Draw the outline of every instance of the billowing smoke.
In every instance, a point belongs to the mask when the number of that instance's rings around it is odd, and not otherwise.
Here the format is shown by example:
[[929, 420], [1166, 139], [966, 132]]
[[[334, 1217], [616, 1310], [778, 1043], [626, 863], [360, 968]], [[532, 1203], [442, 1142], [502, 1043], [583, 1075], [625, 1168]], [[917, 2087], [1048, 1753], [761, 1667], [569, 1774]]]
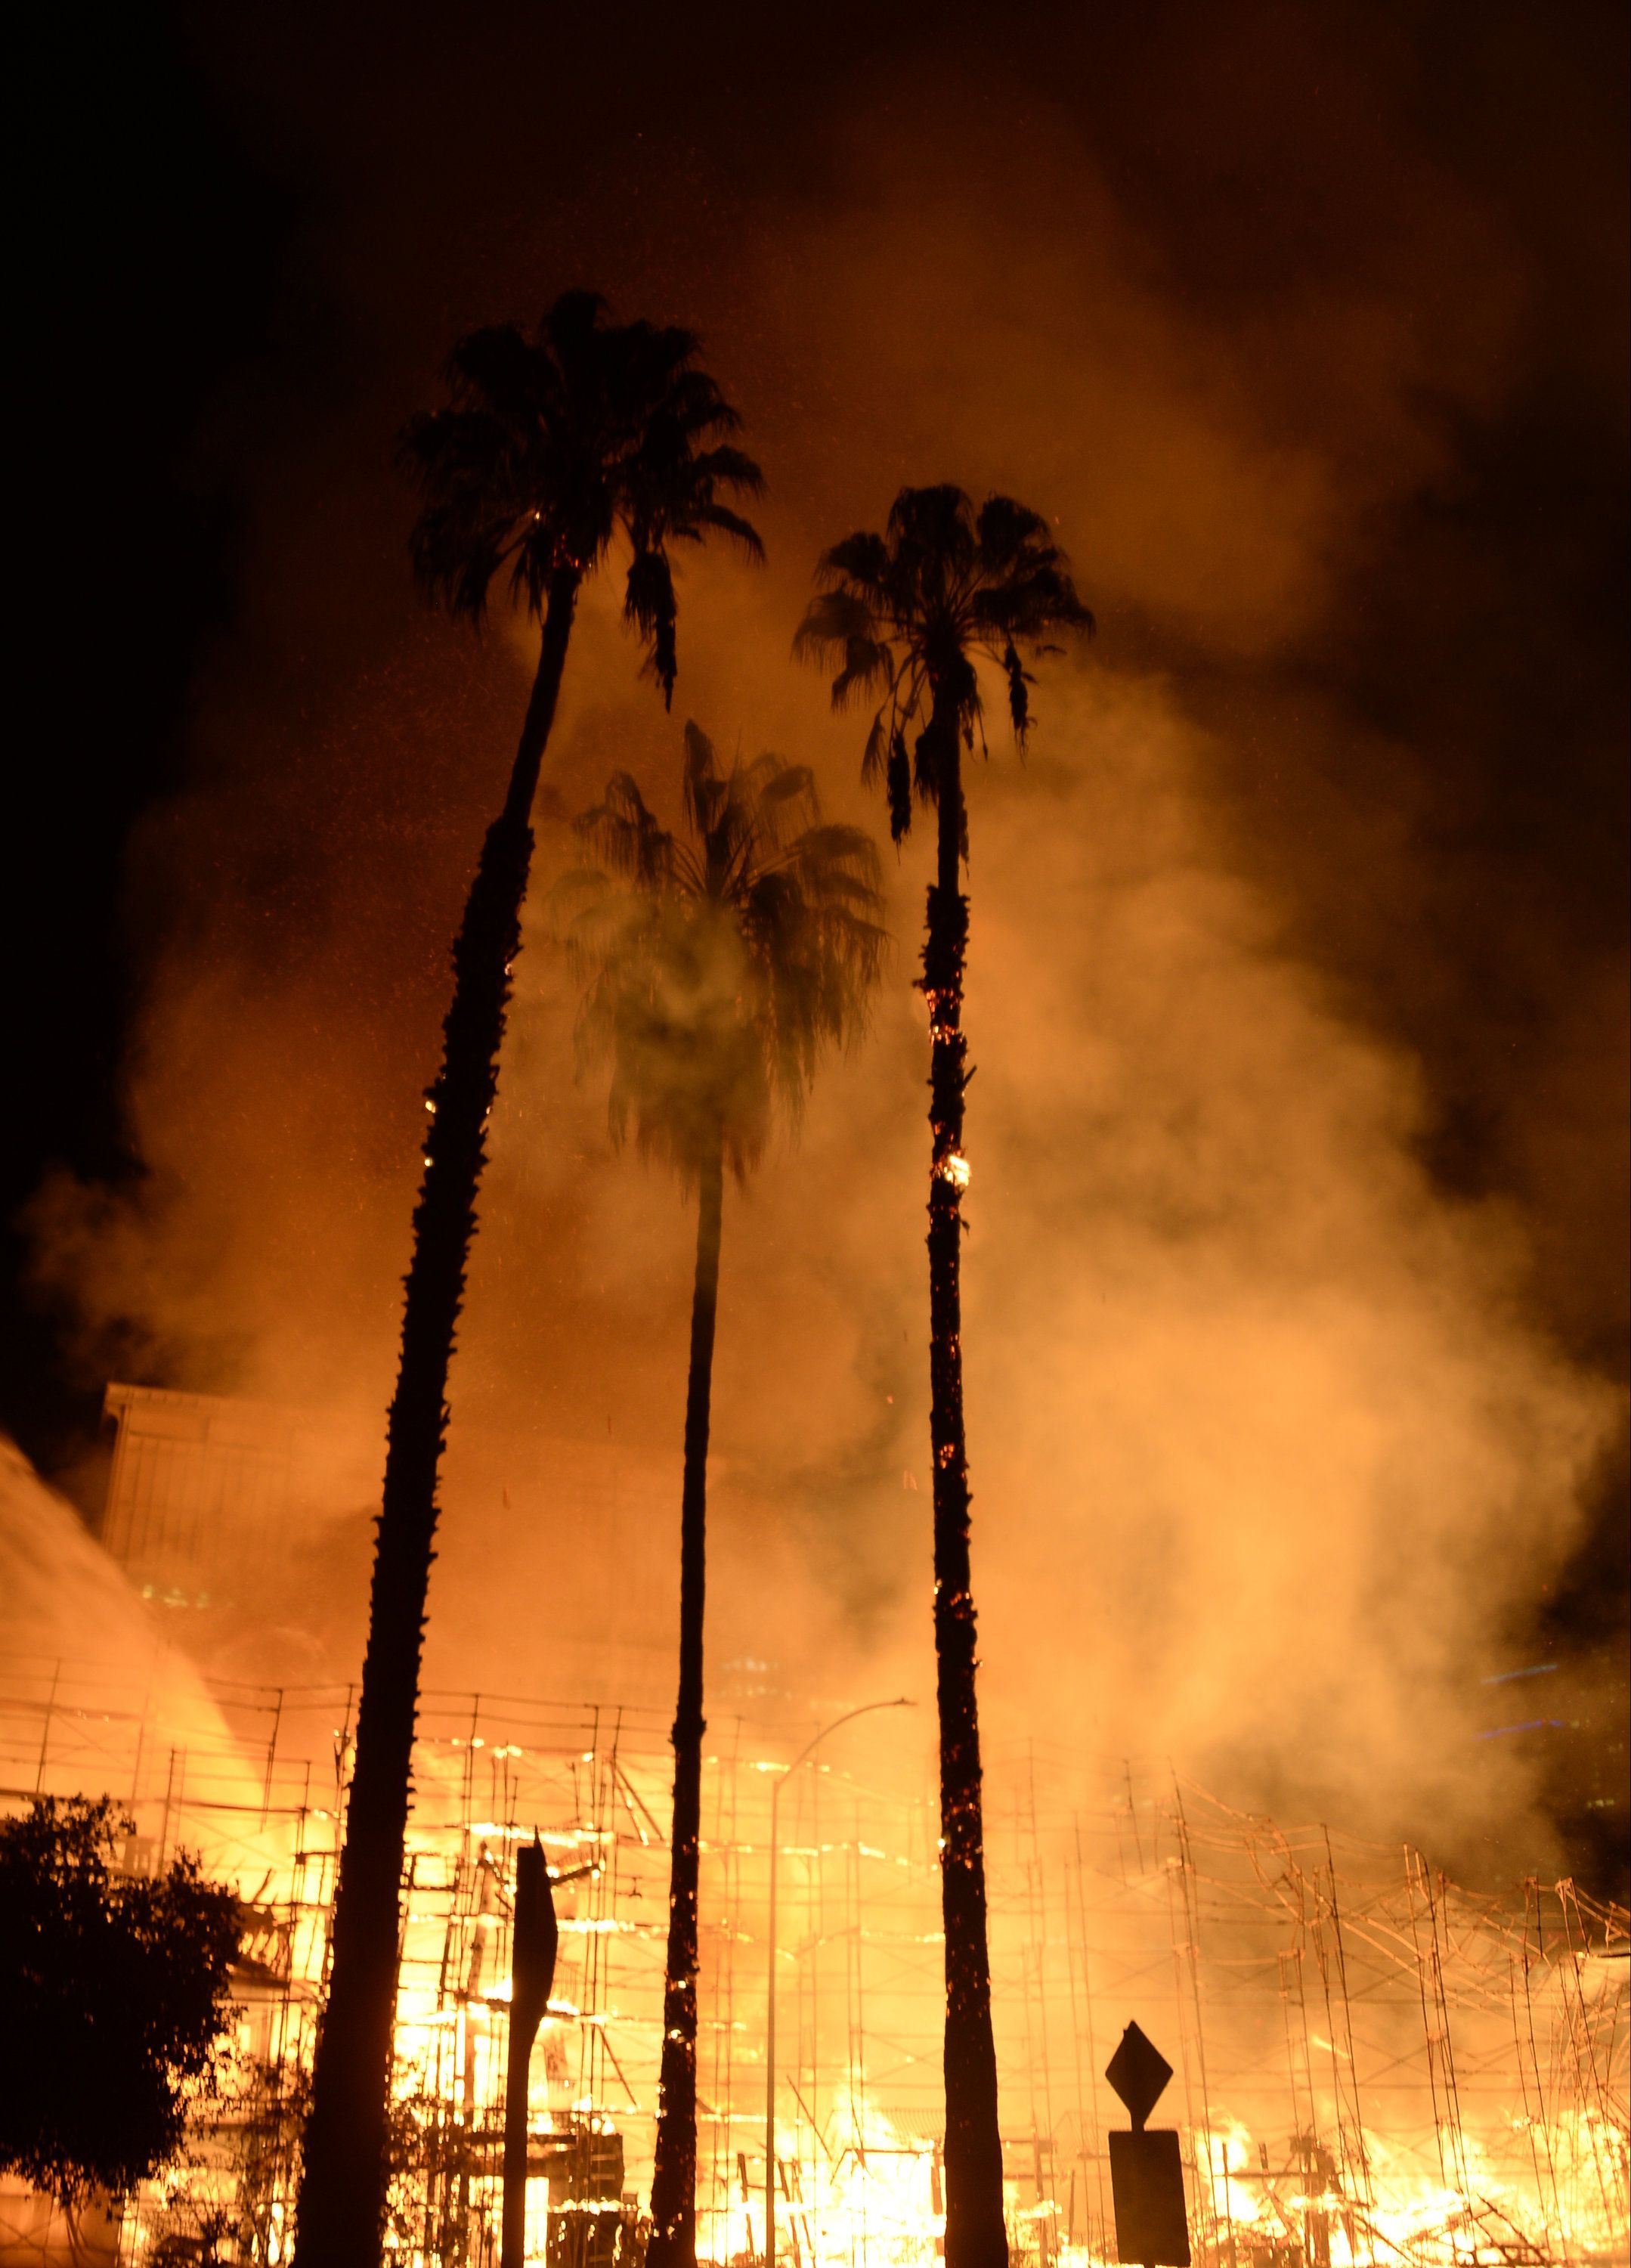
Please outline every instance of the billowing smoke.
[[42, 1484], [12, 1441], [0, 1435], [0, 1650], [10, 1709], [4, 1734], [5, 1783], [12, 1800], [28, 1794], [64, 1795], [86, 1792], [85, 1750], [99, 1784], [92, 1788], [128, 1805], [176, 1784], [177, 1759], [187, 1758], [195, 1797], [246, 1802], [253, 1788], [230, 1729], [195, 1665], [166, 1638], [158, 1616], [88, 1535], [70, 1504]]
[[[129, 1071], [129, 1122], [150, 1177], [134, 1199], [55, 1182], [34, 1210], [41, 1277], [82, 1320], [87, 1363], [138, 1360], [168, 1383], [344, 1406], [359, 1432], [379, 1424], [390, 1384], [421, 1106], [444, 1000], [446, 944], [525, 699], [530, 637], [498, 624], [481, 647], [413, 612], [384, 446], [453, 332], [593, 275], [617, 306], [693, 319], [771, 477], [766, 573], [709, 556], [686, 572], [675, 718], [640, 682], [608, 589], [587, 603], [569, 664], [461, 1348], [430, 1647], [440, 1683], [485, 1683], [484, 1643], [556, 1683], [547, 1588], [517, 1605], [512, 1568], [585, 1548], [550, 1490], [551, 1441], [672, 1459], [672, 1518], [650, 1510], [636, 1549], [660, 1587], [674, 1550], [692, 1217], [671, 1184], [609, 1147], [602, 1093], [571, 1082], [569, 985], [535, 909], [572, 847], [563, 824], [624, 767], [672, 822], [684, 712], [719, 744], [812, 762], [833, 813], [884, 828], [855, 784], [862, 733], [787, 656], [819, 546], [881, 516], [905, 479], [1009, 490], [1050, 515], [1104, 627], [1096, 649], [1043, 666], [1029, 762], [1016, 760], [993, 703], [991, 765], [973, 765], [966, 1354], [986, 1699], [996, 1723], [1177, 1759], [1232, 1798], [1329, 1805], [1367, 1830], [1471, 1835], [1528, 1797], [1472, 1737], [1477, 1683], [1569, 1550], [1620, 1404], [1546, 1326], [1523, 1208], [1435, 1177], [1430, 1071], [1348, 972], [1418, 950], [1378, 909], [1412, 896], [1414, 752], [1302, 674], [1342, 649], [1344, 598], [1402, 497], [1454, 471], [1457, 423], [1492, 414], [1523, 381], [1539, 287], [1493, 210], [1370, 135], [1359, 72], [1346, 110], [1353, 181], [1325, 188], [1341, 244], [1319, 287], [1183, 275], [1059, 109], [952, 74], [918, 112], [846, 94], [809, 125], [810, 175], [768, 166], [754, 198], [720, 196], [665, 144], [639, 178], [643, 225], [614, 170], [550, 189], [489, 168], [428, 250], [441, 289], [372, 256], [406, 226], [358, 166], [332, 273], [375, 347], [352, 400], [260, 462], [250, 620], [200, 694], [195, 778], [137, 844], [136, 902], [170, 905]], [[713, 1658], [777, 1660], [790, 1689], [929, 1693], [924, 1029], [914, 974], [928, 854], [915, 839], [892, 873], [895, 959], [868, 1049], [823, 1071], [803, 1135], [727, 1204], [716, 1395]], [[1393, 813], [1343, 793], [1346, 771], [1367, 764], [1400, 783]], [[1579, 970], [1578, 998], [1614, 997], [1605, 957]]]

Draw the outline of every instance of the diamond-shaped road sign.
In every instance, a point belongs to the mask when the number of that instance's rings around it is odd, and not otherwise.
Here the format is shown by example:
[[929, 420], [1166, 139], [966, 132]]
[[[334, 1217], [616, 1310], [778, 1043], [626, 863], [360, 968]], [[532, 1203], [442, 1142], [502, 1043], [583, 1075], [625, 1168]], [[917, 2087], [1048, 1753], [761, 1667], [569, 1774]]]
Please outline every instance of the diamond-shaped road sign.
[[1140, 2268], [1191, 2268], [1179, 2137], [1175, 2130], [1145, 2130], [1145, 2121], [1171, 2078], [1172, 2068], [1135, 2023], [1130, 2023], [1105, 2074], [1128, 2109], [1133, 2121], [1132, 2132], [1110, 2132], [1108, 2138], [1118, 2253], [1122, 2264], [1138, 2264]]
[[1135, 2131], [1142, 2130], [1150, 2112], [1172, 2075], [1172, 2068], [1135, 2021], [1127, 2025], [1120, 2042], [1104, 2074], [1129, 2112]]

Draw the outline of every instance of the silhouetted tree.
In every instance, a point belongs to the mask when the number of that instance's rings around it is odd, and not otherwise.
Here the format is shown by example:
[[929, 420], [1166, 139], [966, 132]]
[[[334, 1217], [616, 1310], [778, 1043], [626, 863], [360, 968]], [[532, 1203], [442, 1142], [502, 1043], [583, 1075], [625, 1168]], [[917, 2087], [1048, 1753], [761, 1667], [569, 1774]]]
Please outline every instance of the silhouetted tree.
[[459, 342], [447, 365], [452, 404], [408, 425], [400, 454], [427, 499], [411, 540], [415, 575], [429, 597], [479, 625], [496, 577], [540, 625], [540, 659], [503, 809], [489, 830], [453, 951], [454, 986], [440, 1075], [426, 1096], [427, 1130], [377, 1539], [355, 1764], [334, 1913], [331, 1984], [316, 2060], [297, 2232], [300, 2268], [356, 2268], [378, 2257], [384, 2197], [384, 2142], [396, 1977], [399, 1896], [447, 1376], [459, 1309], [533, 839], [529, 815], [555, 712], [579, 587], [621, 538], [629, 549], [623, 611], [643, 641], [666, 702], [675, 677], [675, 606], [670, 547], [721, 531], [759, 556], [758, 534], [719, 497], [760, 488], [759, 468], [726, 439], [740, 421], [694, 360], [699, 342], [685, 329], [610, 324], [594, 295], [573, 291], [556, 300], [529, 338], [510, 325], [479, 330]]
[[878, 923], [877, 854], [869, 838], [853, 828], [822, 824], [811, 773], [767, 755], [722, 775], [709, 741], [691, 724], [685, 733], [684, 803], [688, 840], [663, 829], [628, 774], [612, 779], [603, 803], [576, 823], [609, 871], [568, 877], [561, 890], [581, 906], [566, 935], [570, 965], [585, 987], [577, 1031], [580, 1065], [611, 1062], [611, 1130], [621, 1142], [632, 1118], [638, 1148], [670, 1166], [699, 1202], [684, 1445], [680, 1653], [670, 1904], [649, 2268], [693, 2268], [695, 2257], [697, 1965], [707, 1457], [725, 1166], [742, 1182], [762, 1152], [776, 1106], [796, 1124], [823, 1043], [857, 1037], [885, 938]]
[[188, 2088], [207, 2078], [231, 2017], [228, 1971], [239, 1940], [239, 1903], [233, 1891], [202, 1880], [196, 1859], [180, 1853], [158, 1875], [125, 1874], [117, 1856], [135, 1824], [108, 1800], [34, 1798], [28, 1813], [0, 1823], [0, 2170], [15, 2171], [72, 2210], [98, 2191], [120, 2198], [174, 2159], [182, 2146]]
[[901, 490], [883, 534], [857, 533], [829, 549], [819, 563], [819, 590], [796, 636], [796, 652], [839, 666], [832, 686], [835, 708], [873, 688], [883, 692], [864, 746], [863, 777], [884, 780], [896, 843], [910, 830], [915, 799], [937, 811], [937, 876], [929, 889], [922, 979], [931, 1032], [929, 1226], [931, 1440], [946, 2007], [944, 2043], [946, 2268], [997, 2268], [1006, 2258], [995, 2065], [991, 2023], [969, 1529], [970, 1498], [963, 1412], [959, 1272], [962, 1193], [970, 1175], [963, 1145], [966, 1044], [961, 1021], [969, 909], [959, 885], [968, 843], [961, 762], [984, 724], [976, 663], [983, 658], [1003, 674], [1014, 734], [1023, 747], [1028, 719], [1026, 656], [1047, 651], [1053, 632], [1092, 629], [1044, 520], [1009, 498], [993, 496], [978, 512], [955, 486]]

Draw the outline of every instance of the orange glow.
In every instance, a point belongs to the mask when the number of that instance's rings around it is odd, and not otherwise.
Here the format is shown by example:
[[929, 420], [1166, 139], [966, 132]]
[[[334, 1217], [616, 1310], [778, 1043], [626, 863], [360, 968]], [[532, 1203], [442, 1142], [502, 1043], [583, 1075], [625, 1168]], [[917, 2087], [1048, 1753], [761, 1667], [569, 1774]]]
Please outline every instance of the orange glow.
[[[1162, 1776], [1090, 1766], [1065, 1752], [996, 1748], [988, 1764], [988, 1860], [1010, 2246], [1025, 2268], [1106, 2268], [1115, 2258], [1103, 2136], [1126, 2117], [1098, 2074], [1122, 2024], [1135, 2015], [1176, 2069], [1153, 2120], [1180, 2132], [1192, 2240], [1203, 2268], [1472, 2268], [1611, 2257], [1627, 2233], [1627, 1916], [1563, 1891], [1532, 1891], [1527, 1910], [1471, 1897], [1387, 1852], [1244, 1818]], [[496, 2228], [507, 2019], [509, 1853], [540, 1822], [558, 1876], [561, 1965], [531, 2070], [529, 2248], [541, 2260], [549, 2225], [633, 2222], [648, 2198], [668, 1855], [641, 1822], [661, 1812], [669, 1767], [661, 1712], [553, 1711], [441, 1697], [422, 1726], [397, 2032], [398, 2176], [391, 2257], [430, 2268], [451, 2227]], [[938, 2166], [940, 1961], [936, 1815], [929, 1785], [876, 1768], [857, 1733], [844, 1761], [812, 1764], [786, 1786], [781, 1814], [778, 2257], [815, 2268], [931, 2268], [944, 2226]], [[232, 2105], [289, 2093], [310, 2050], [338, 1822], [312, 1798], [320, 1759], [344, 1747], [343, 1696], [217, 1690], [222, 1729], [187, 1753], [137, 1749], [141, 1694], [58, 1678], [45, 1785], [129, 1771], [143, 1834], [202, 1846], [208, 1865], [261, 1889], [268, 1969], [246, 1990], [237, 2075], [203, 2126], [200, 2167], [143, 2196], [135, 2257], [234, 2190], [246, 2143]], [[763, 2241], [763, 1923], [769, 1797], [795, 1748], [740, 1723], [704, 1764], [699, 2241], [703, 2258], [740, 2268]], [[0, 1695], [0, 1764], [11, 1780], [35, 1764], [50, 1684], [44, 1669]], [[273, 2263], [288, 2197], [288, 2156], [263, 2162], [255, 2213]]]

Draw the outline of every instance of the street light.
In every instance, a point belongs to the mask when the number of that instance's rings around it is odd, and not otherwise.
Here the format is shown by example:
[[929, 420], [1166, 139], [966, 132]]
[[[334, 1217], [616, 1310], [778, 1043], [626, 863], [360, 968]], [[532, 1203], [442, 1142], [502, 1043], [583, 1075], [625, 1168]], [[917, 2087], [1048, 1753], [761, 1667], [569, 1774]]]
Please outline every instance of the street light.
[[911, 1699], [904, 1697], [859, 1706], [846, 1712], [817, 1733], [787, 1768], [772, 1790], [769, 1840], [768, 1954], [766, 2063], [766, 2086], [765, 2268], [775, 2268], [775, 1974], [778, 1840], [777, 1819], [781, 1791], [799, 1766], [831, 1733], [861, 1715], [882, 1710], [916, 1705]]

